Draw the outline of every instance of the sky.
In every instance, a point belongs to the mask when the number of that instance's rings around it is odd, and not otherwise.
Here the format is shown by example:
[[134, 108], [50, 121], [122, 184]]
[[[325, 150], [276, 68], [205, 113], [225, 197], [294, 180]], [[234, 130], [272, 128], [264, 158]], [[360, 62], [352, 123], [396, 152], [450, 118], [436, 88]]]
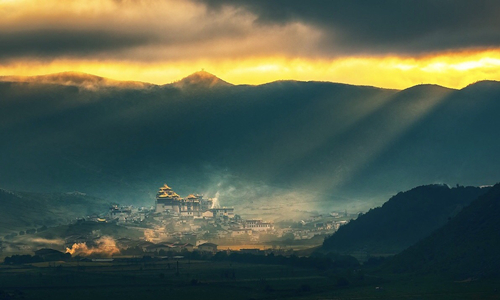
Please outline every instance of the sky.
[[161, 84], [171, 83], [199, 70], [203, 69], [233, 84], [260, 84], [278, 80], [327, 81], [401, 89], [423, 83], [437, 84], [453, 88], [460, 88], [480, 80], [500, 80], [500, 1], [492, 0], [355, 0], [307, 1], [295, 0], [43, 0], [0, 0], [0, 75], [15, 75], [28, 76], [70, 71], [83, 72], [119, 80], [133, 80]]

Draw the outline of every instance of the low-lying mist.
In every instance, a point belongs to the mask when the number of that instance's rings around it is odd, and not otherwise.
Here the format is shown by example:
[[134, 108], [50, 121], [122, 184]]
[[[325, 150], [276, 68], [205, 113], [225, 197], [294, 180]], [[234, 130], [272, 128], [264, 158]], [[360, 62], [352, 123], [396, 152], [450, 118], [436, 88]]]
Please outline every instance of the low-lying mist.
[[121, 253], [118, 247], [117, 248], [116, 242], [112, 237], [108, 236], [103, 236], [96, 240], [94, 245], [88, 246], [86, 242], [80, 243], [74, 243], [70, 248], [66, 248], [66, 253], [70, 253], [73, 256], [77, 255], [80, 256], [99, 256], [110, 257], [113, 255]]

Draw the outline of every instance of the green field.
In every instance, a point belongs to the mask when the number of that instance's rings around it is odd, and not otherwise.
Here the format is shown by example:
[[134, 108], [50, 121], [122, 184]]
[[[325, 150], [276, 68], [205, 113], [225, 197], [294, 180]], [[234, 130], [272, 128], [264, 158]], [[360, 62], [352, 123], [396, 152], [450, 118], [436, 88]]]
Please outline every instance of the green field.
[[20, 266], [0, 266], [0, 299], [142, 299], [338, 299], [500, 299], [500, 294], [495, 287], [500, 287], [500, 281], [487, 281], [455, 282], [437, 278], [388, 277], [380, 278], [373, 276], [344, 271], [321, 271], [310, 268], [301, 268], [279, 265], [263, 265], [223, 262], [179, 260], [179, 270], [175, 260], [148, 263], [142, 262], [124, 263], [68, 262], [44, 263]]

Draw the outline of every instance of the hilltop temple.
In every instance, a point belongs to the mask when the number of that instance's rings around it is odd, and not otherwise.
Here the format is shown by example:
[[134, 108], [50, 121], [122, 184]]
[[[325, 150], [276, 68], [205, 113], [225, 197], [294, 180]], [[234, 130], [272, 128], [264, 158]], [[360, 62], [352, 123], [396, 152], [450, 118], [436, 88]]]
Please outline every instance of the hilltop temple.
[[156, 198], [156, 212], [176, 215], [185, 216], [200, 217], [202, 213], [207, 211], [212, 208], [213, 202], [211, 199], [205, 200], [202, 195], [197, 195], [191, 194], [185, 198], [182, 198], [176, 193], [166, 184], [159, 189]]

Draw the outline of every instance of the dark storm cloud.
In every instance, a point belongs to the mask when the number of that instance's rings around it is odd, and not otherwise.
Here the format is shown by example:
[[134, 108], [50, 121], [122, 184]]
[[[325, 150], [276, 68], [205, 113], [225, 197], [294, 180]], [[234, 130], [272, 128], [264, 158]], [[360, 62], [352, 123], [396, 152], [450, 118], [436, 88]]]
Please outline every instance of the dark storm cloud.
[[322, 50], [333, 54], [366, 53], [422, 54], [431, 52], [463, 49], [496, 47], [500, 46], [500, 1], [492, 0], [481, 0], [477, 1], [463, 0], [391, 0], [375, 1], [371, 0], [345, 1], [338, 0], [324, 1], [280, 0], [200, 0], [216, 10], [225, 6], [235, 6], [244, 7], [258, 15], [258, 23], [278, 23], [301, 22], [318, 27], [325, 33]]
[[0, 58], [4, 58], [22, 56], [49, 57], [57, 56], [61, 55], [66, 56], [88, 56], [95, 55], [108, 50], [119, 50], [144, 44], [150, 42], [151, 37], [144, 35], [120, 33], [108, 31], [97, 30], [57, 29], [41, 29], [39, 30], [27, 30], [18, 32], [14, 31], [8, 32], [0, 32]]
[[335, 58], [356, 55], [386, 55], [409, 56], [451, 50], [498, 48], [500, 44], [500, 2], [488, 0], [479, 1], [451, 0], [401, 0], [371, 1], [365, 0], [351, 1], [245, 0], [93, 0], [80, 1], [52, 0], [41, 1], [31, 0], [32, 4], [12, 2], [4, 7], [0, 6], [0, 61], [6, 61], [27, 58], [52, 60], [62, 58], [90, 58], [135, 61], [166, 61], [198, 59], [240, 59], [244, 57]]
[[213, 12], [199, 2], [170, 0], [148, 0], [138, 1], [96, 0], [78, 1], [48, 0], [41, 3], [32, 0], [33, 6], [12, 3], [12, 7], [0, 7], [0, 60], [4, 62], [22, 58], [50, 60], [62, 58], [87, 58], [144, 61], [211, 58], [237, 58], [249, 55], [272, 55], [278, 53], [298, 51], [306, 52], [306, 47], [292, 47], [296, 44], [309, 45], [314, 44], [316, 36], [309, 28], [296, 24], [281, 26], [261, 26], [255, 22], [255, 16], [243, 9], [229, 9]]

